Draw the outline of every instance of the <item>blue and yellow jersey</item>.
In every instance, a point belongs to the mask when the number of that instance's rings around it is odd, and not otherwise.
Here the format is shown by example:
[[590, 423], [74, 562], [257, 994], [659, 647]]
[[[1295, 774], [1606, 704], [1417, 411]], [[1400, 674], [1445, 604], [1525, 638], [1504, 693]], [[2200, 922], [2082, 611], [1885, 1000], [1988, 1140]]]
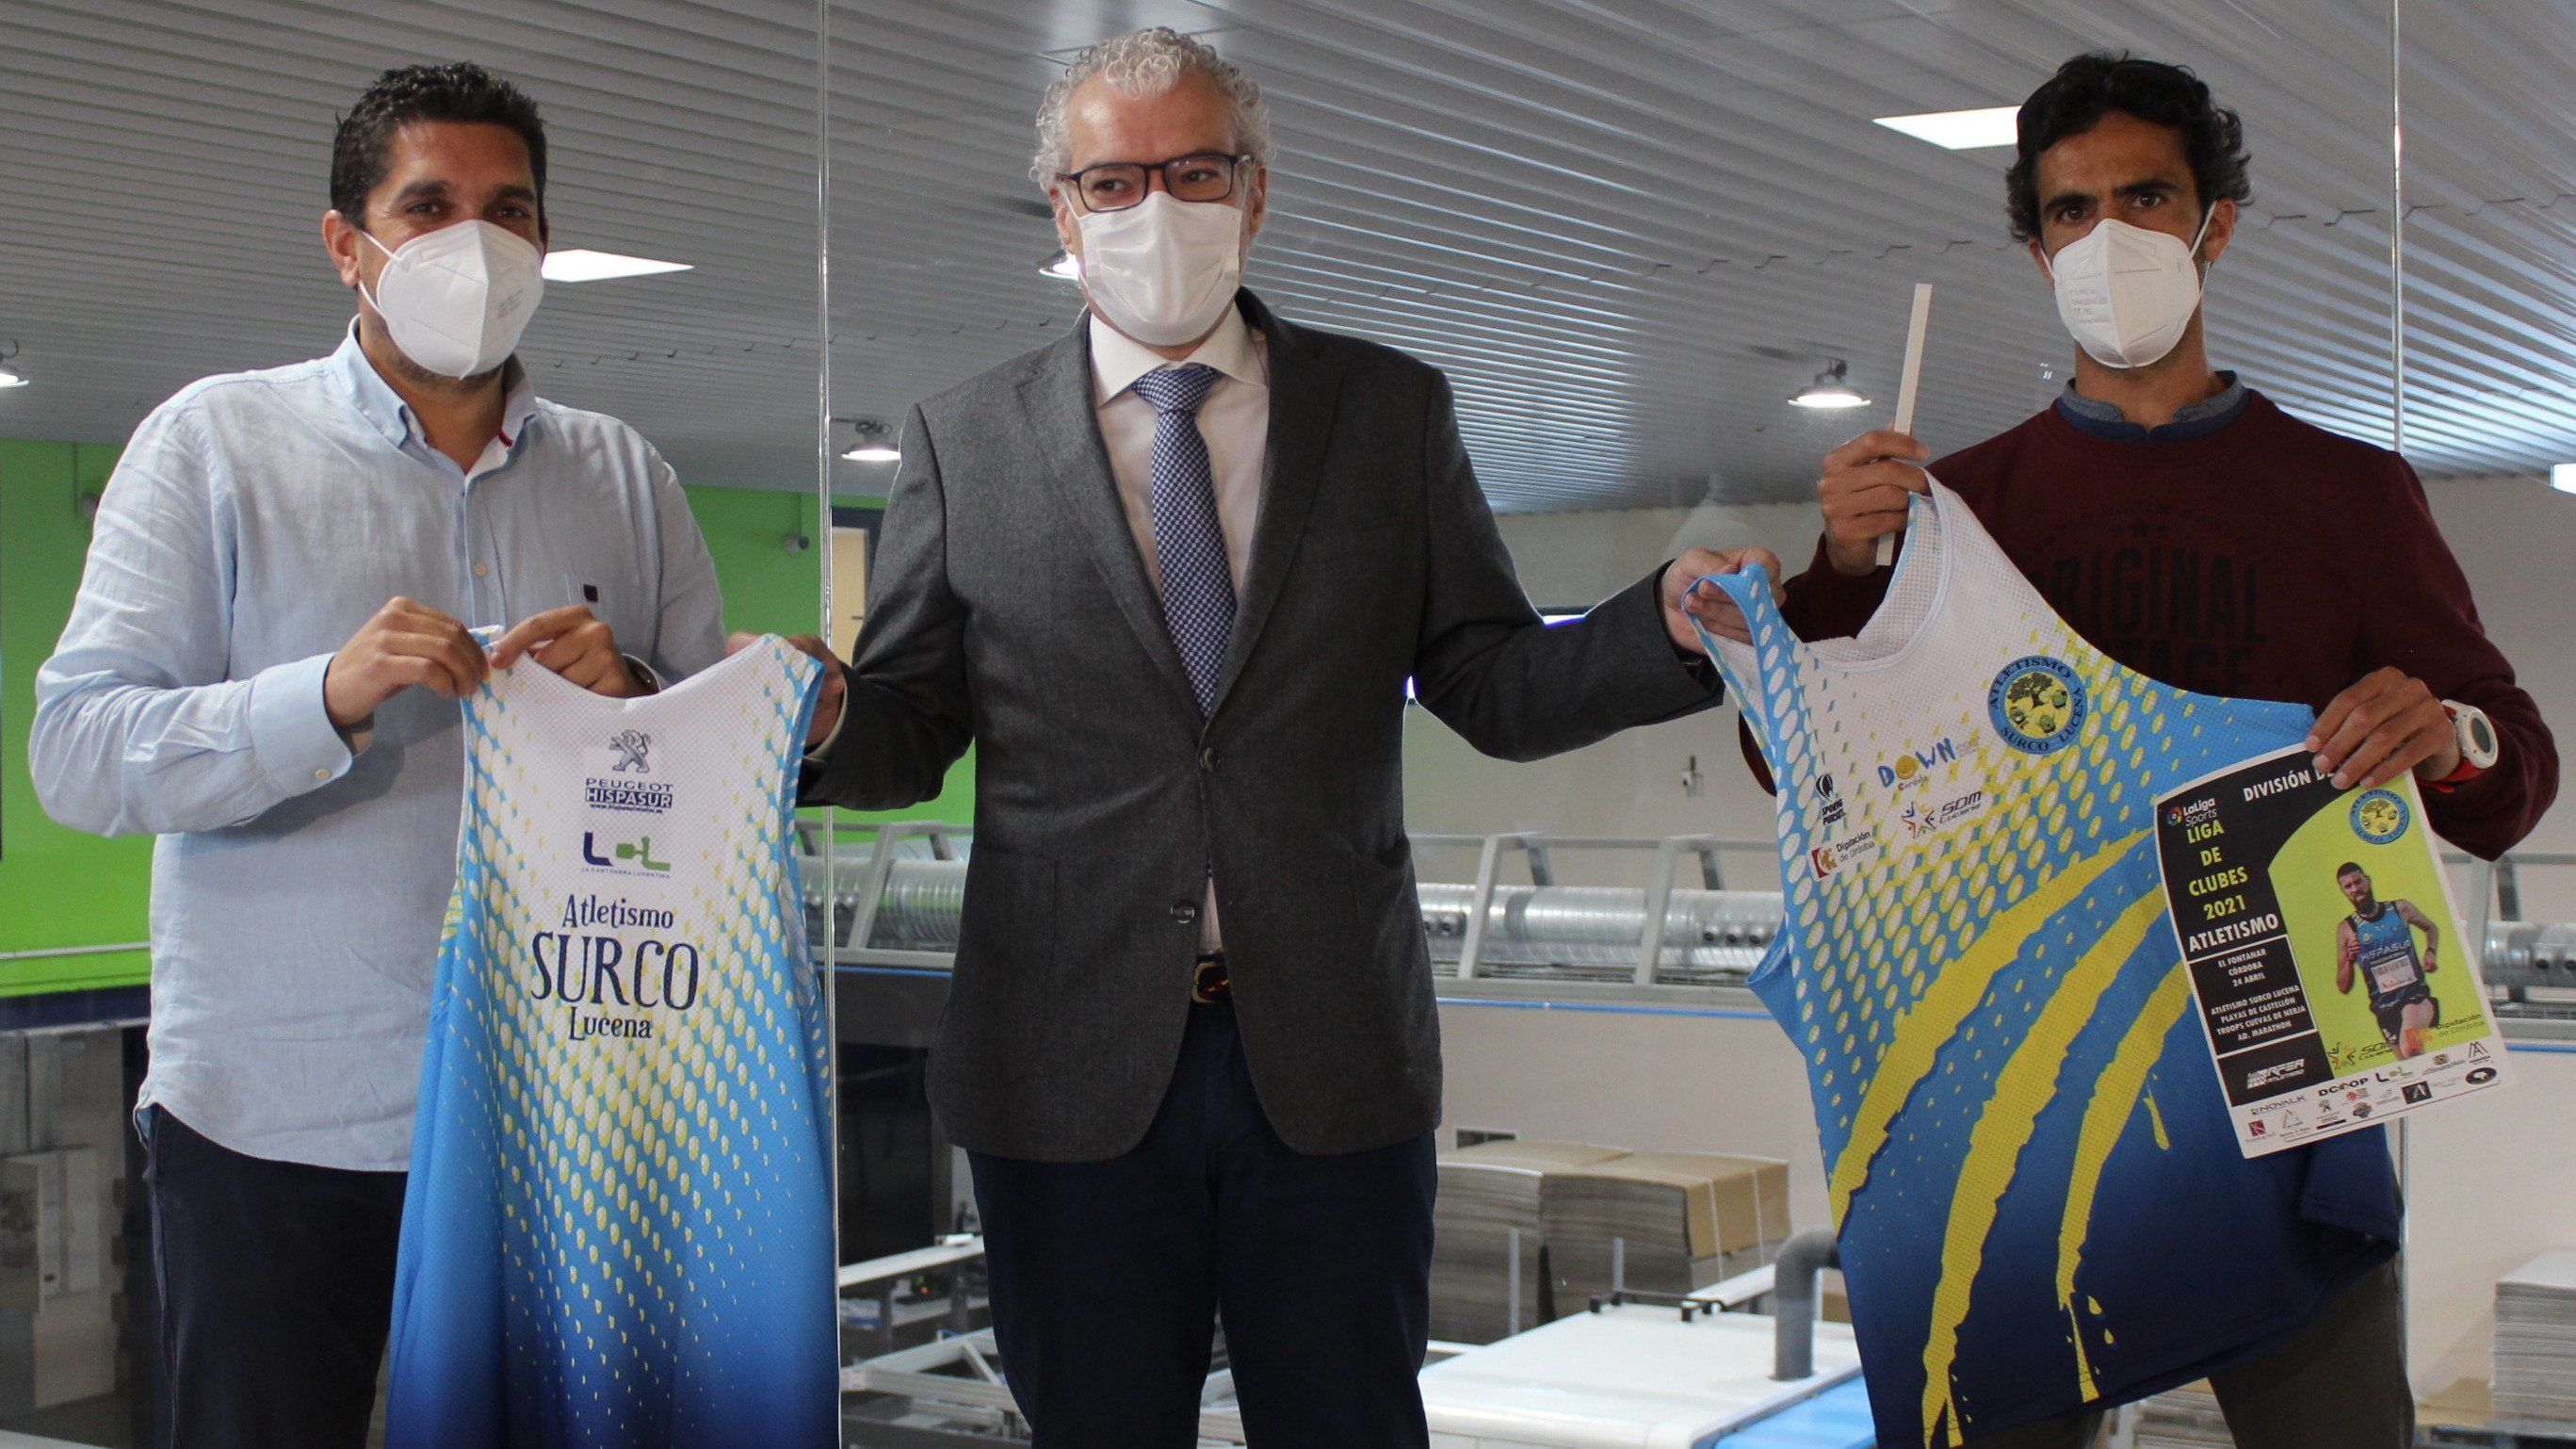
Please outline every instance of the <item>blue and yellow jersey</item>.
[[2392, 1009], [2410, 997], [2429, 993], [2429, 986], [2415, 940], [2415, 933], [2393, 902], [2380, 902], [2376, 915], [2366, 916], [2356, 912], [2348, 918], [2354, 928], [2357, 947], [2356, 969], [2367, 984], [2373, 1009]]
[[2158, 792], [2302, 738], [2312, 718], [2303, 706], [2192, 695], [2124, 669], [2091, 647], [2051, 611], [1958, 498], [1937, 483], [1916, 508], [1886, 602], [1856, 638], [1800, 642], [1756, 573], [1717, 581], [1747, 610], [1753, 642], [1712, 648], [1775, 774], [1786, 925], [1751, 984], [1805, 1055], [1856, 1332], [1882, 1443], [1940, 1445], [2163, 1389], [2259, 1351], [2302, 1325], [2332, 1293], [2390, 1254], [2397, 1225], [2393, 1177], [2377, 1130], [2249, 1162], [2237, 1148], [2165, 907], [2150, 821]]
[[437, 972], [399, 1253], [386, 1430], [390, 1449], [707, 1449], [743, 1445], [822, 1449], [840, 1442], [826, 1020], [808, 948], [791, 834], [794, 787], [818, 668], [773, 637], [654, 697], [613, 701], [526, 663], [496, 674], [466, 702], [467, 775], [457, 883]]

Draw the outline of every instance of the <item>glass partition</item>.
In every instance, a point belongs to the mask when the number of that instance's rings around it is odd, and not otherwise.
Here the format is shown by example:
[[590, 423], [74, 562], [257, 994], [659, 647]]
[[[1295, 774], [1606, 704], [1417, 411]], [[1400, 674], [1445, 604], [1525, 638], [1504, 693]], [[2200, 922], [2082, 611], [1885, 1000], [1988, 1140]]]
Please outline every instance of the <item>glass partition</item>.
[[[1046, 292], [1031, 268], [1025, 279], [984, 266], [984, 242], [1032, 226], [1024, 208], [1000, 211], [984, 162], [997, 123], [968, 104], [1007, 90], [959, 70], [954, 54], [967, 33], [1004, 22], [970, 9], [901, 9], [831, 0], [821, 8], [827, 33], [829, 339], [819, 485], [832, 521], [831, 607], [833, 648], [850, 657], [882, 578], [877, 571], [911, 406], [965, 377], [1013, 334], [1009, 316]], [[974, 849], [972, 750], [934, 795], [890, 811], [835, 810], [818, 841], [829, 853], [832, 903], [826, 950], [838, 1003], [842, 1262], [893, 1265], [874, 1277], [843, 1273], [844, 1356], [854, 1361], [986, 1323], [981, 1263], [971, 1249], [940, 1249], [939, 1243], [975, 1229], [968, 1178], [928, 1106], [927, 1061], [945, 1002], [966, 864]]]
[[[2477, 621], [2541, 716], [2562, 735], [2576, 705], [2565, 640], [2564, 580], [2576, 562], [2566, 490], [2576, 487], [2576, 362], [2568, 347], [2576, 221], [2560, 198], [2568, 192], [2565, 114], [2548, 103], [2564, 7], [2515, 8], [2467, 17], [2400, 0], [2396, 124], [2404, 162], [2392, 179], [2403, 199], [2400, 449], [2420, 476], [2431, 516], [2473, 595]], [[2568, 1087], [2566, 1041], [2576, 1006], [2576, 826], [2564, 798], [2534, 818], [2511, 801], [2531, 790], [2528, 720], [2517, 719], [2497, 766], [2508, 778], [2500, 810], [2529, 831], [2496, 863], [2456, 854], [2452, 892], [2483, 943], [2484, 978], [2511, 1039], [2515, 1089], [2483, 1114], [2430, 1115], [2408, 1127], [2404, 1148], [2412, 1227], [2408, 1255], [2410, 1368], [2429, 1421], [2483, 1433], [2567, 1434], [2560, 1359], [2534, 1339], [2533, 1320], [2564, 1294], [2532, 1270], [2576, 1238], [2576, 1215], [2566, 1207], [2571, 1168], [2539, 1114]], [[2488, 677], [2463, 687], [2491, 706], [2499, 683]], [[2419, 672], [2458, 671], [2457, 660], [2427, 659]]]

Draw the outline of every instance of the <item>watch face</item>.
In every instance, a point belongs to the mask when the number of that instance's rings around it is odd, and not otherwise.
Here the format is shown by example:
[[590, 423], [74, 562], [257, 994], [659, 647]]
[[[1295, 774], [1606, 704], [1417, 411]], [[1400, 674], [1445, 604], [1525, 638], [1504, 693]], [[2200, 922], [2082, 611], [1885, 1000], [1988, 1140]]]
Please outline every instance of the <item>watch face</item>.
[[2481, 756], [2497, 751], [2497, 742], [2490, 723], [2482, 714], [2467, 717], [2468, 733], [2474, 751]]

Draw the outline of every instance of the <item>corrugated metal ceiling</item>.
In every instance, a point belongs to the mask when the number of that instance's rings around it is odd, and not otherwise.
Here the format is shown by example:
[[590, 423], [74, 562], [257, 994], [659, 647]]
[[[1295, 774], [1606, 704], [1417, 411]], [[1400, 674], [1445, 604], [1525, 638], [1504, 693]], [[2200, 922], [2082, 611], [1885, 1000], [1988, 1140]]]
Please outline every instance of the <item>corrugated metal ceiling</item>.
[[[1253, 283], [1289, 315], [1394, 341], [1452, 370], [1479, 469], [1501, 507], [1559, 508], [1802, 496], [1818, 453], [1891, 402], [1910, 283], [1939, 283], [1920, 431], [1938, 446], [1971, 442], [2038, 405], [2068, 353], [2039, 276], [2002, 235], [1999, 151], [1947, 153], [1869, 123], [1874, 115], [2011, 102], [2072, 52], [2107, 44], [2192, 62], [2248, 120], [2258, 198], [2214, 285], [2214, 351], [2287, 404], [2332, 428], [2382, 438], [2389, 430], [2388, 13], [2343, 0], [1198, 0], [868, 0], [831, 6], [833, 412], [876, 417], [1053, 336], [1076, 315], [1074, 290], [1034, 271], [1054, 242], [1024, 175], [1035, 96], [1071, 47], [1138, 23], [1205, 32], [1272, 92], [1280, 154]], [[527, 349], [546, 392], [634, 419], [697, 481], [810, 486], [815, 388], [815, 7], [613, 0], [546, 4], [0, 3], [0, 89], [11, 97], [0, 161], [0, 331], [41, 385], [0, 396], [0, 434], [112, 438], [190, 376], [311, 355], [348, 313], [315, 243], [331, 118], [378, 68], [471, 55], [528, 83], [553, 126], [555, 240], [696, 262], [676, 278], [555, 287]], [[2576, 457], [2569, 336], [2576, 314], [2576, 149], [2553, 102], [2576, 74], [2576, 2], [2416, 4], [2408, 38], [2410, 451], [2429, 472], [2503, 471]], [[1819, 419], [1782, 401], [1834, 355], [1882, 408]], [[842, 464], [841, 485], [866, 492], [884, 473]]]

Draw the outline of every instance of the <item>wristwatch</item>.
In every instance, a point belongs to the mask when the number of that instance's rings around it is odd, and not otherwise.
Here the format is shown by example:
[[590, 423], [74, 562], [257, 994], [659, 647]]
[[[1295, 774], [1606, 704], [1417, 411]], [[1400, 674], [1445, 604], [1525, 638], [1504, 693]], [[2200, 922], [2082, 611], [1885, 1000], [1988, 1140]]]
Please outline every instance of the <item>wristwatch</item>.
[[2456, 786], [2494, 767], [2500, 756], [2500, 742], [2488, 717], [2476, 707], [2444, 699], [2442, 705], [2452, 724], [2461, 762], [2450, 774], [2430, 783], [2437, 788]]

